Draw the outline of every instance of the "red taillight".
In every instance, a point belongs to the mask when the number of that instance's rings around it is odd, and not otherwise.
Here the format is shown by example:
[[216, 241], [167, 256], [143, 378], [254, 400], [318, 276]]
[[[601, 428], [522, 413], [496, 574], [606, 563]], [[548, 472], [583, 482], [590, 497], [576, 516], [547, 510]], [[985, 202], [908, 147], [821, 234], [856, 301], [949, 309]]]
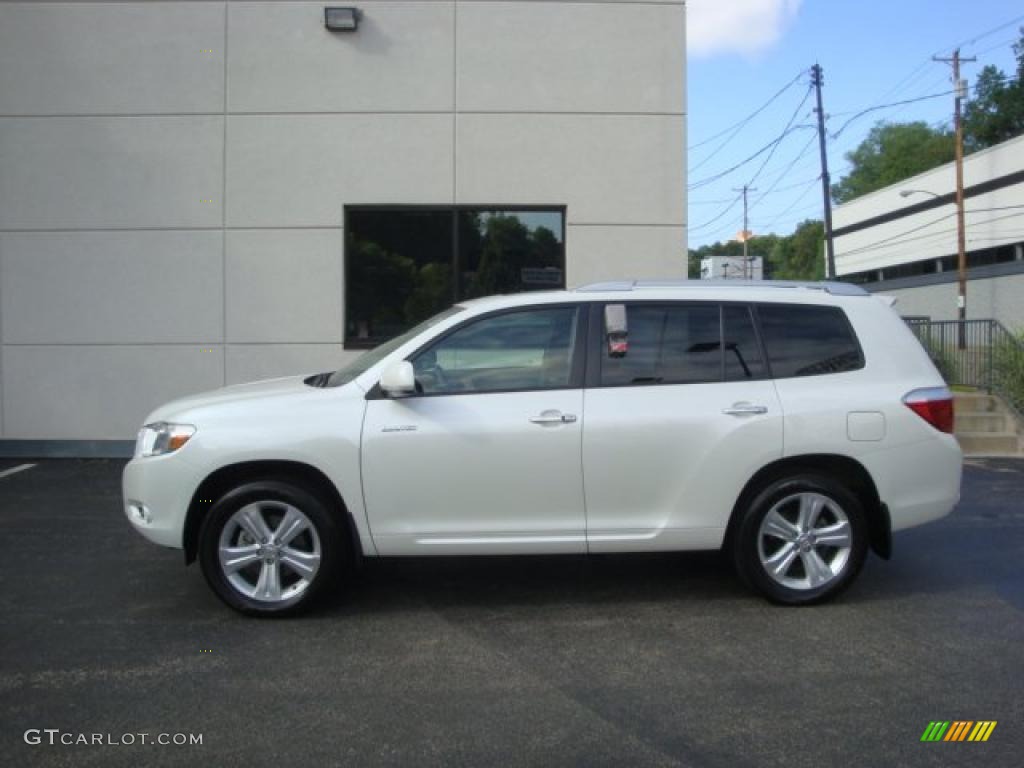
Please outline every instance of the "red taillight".
[[954, 429], [954, 410], [952, 393], [946, 387], [937, 387], [914, 390], [904, 396], [903, 401], [910, 409], [936, 429], [942, 432], [952, 434]]

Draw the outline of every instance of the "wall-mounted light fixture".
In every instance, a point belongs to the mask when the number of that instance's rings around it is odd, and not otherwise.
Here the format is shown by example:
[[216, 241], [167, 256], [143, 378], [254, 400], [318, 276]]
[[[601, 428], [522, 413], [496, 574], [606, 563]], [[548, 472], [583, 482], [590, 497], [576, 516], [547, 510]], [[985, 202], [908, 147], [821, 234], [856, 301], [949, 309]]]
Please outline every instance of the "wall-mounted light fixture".
[[333, 31], [353, 32], [357, 30], [361, 13], [358, 8], [352, 7], [325, 7], [324, 12], [324, 20], [325, 26], [328, 30]]

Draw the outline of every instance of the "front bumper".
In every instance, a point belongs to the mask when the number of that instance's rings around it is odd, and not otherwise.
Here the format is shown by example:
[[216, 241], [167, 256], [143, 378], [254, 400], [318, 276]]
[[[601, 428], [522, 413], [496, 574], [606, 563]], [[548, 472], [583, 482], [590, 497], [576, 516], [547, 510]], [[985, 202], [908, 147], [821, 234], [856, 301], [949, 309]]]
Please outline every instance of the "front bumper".
[[183, 549], [183, 534], [187, 512], [195, 492], [203, 477], [202, 471], [190, 464], [178, 453], [170, 455], [144, 458], [136, 458], [127, 464], [123, 472], [122, 485], [125, 515], [136, 530], [149, 540], [160, 545]]

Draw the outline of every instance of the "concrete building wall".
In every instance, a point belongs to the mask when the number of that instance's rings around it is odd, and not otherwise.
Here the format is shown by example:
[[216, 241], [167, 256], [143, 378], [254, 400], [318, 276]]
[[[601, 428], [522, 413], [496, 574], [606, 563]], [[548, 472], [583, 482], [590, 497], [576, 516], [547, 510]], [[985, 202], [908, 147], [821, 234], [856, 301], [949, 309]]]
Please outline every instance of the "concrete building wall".
[[258, 378], [334, 368], [358, 353], [343, 349], [343, 209], [348, 203], [566, 205], [566, 251], [568, 284], [620, 277], [685, 276], [685, 41], [683, 1], [550, 2], [542, 0], [360, 0], [363, 18], [356, 34], [333, 34], [323, 29], [323, 2], [6, 2], [0, 4], [0, 439], [98, 440], [131, 438], [149, 409], [180, 394]]
[[[1024, 331], [1024, 274], [1012, 274], [995, 277], [969, 280], [967, 286], [968, 319], [996, 319], [1012, 331]], [[925, 316], [935, 320], [957, 320], [957, 285], [954, 281], [940, 284], [896, 289], [889, 287], [866, 286], [872, 291], [896, 297], [898, 301], [895, 308], [902, 316]]]

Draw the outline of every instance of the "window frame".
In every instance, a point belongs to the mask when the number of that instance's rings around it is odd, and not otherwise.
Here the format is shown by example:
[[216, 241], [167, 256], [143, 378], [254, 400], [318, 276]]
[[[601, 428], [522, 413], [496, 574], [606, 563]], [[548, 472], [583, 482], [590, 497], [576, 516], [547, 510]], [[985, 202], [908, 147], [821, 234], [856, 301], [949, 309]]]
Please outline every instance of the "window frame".
[[[532, 304], [501, 308], [474, 315], [452, 326], [413, 350], [400, 359], [408, 362], [433, 348], [455, 333], [475, 323], [500, 316], [538, 310], [571, 308], [575, 310], [575, 333], [571, 350], [572, 360], [569, 381], [567, 385], [525, 388], [478, 390], [450, 392], [415, 392], [400, 399], [406, 400], [426, 398], [502, 394], [583, 389], [588, 353], [587, 345], [589, 320], [588, 303], [570, 301]], [[393, 399], [383, 393], [378, 381], [366, 395], [366, 400]]]
[[[765, 362], [765, 368], [772, 380], [809, 379], [822, 376], [833, 376], [859, 372], [867, 368], [867, 361], [865, 353], [856, 330], [845, 311], [842, 307], [831, 304], [783, 302], [760, 302], [751, 302], [750, 306]], [[759, 311], [760, 307], [797, 307], [809, 307], [817, 309], [825, 309], [838, 312], [856, 347], [859, 358], [859, 363], [856, 368], [845, 371], [787, 376], [776, 375], [772, 367], [772, 363], [762, 329], [762, 323]]]
[[[595, 389], [632, 387], [639, 388], [709, 384], [724, 384], [770, 380], [772, 376], [763, 339], [753, 303], [748, 301], [652, 299], [635, 298], [624, 295], [622, 301], [604, 300], [592, 304], [589, 318], [588, 363], [585, 379], [587, 388]], [[676, 307], [714, 306], [718, 308], [720, 353], [719, 378], [698, 381], [658, 382], [635, 383], [631, 382], [615, 383], [604, 383], [601, 378], [605, 358], [603, 313], [605, 305], [624, 304], [628, 308], [632, 306]], [[721, 343], [724, 338], [725, 307], [738, 307], [746, 309], [754, 330], [755, 343], [762, 359], [762, 370], [760, 375], [745, 379], [726, 379], [726, 350]]]
[[349, 214], [363, 212], [390, 213], [450, 213], [453, 231], [450, 264], [452, 268], [452, 298], [450, 306], [469, 299], [461, 297], [462, 286], [461, 273], [459, 269], [459, 214], [465, 211], [487, 211], [513, 213], [526, 212], [559, 213], [561, 217], [560, 241], [562, 246], [562, 281], [559, 287], [552, 286], [551, 290], [564, 290], [566, 286], [567, 258], [567, 206], [551, 204], [528, 204], [520, 205], [507, 203], [495, 204], [397, 204], [375, 203], [371, 204], [347, 204], [343, 206], [342, 252], [343, 266], [342, 300], [343, 304], [342, 323], [342, 347], [347, 350], [369, 350], [390, 339], [366, 340], [350, 339], [348, 335], [348, 293], [352, 285], [351, 276], [350, 241], [351, 226]]

